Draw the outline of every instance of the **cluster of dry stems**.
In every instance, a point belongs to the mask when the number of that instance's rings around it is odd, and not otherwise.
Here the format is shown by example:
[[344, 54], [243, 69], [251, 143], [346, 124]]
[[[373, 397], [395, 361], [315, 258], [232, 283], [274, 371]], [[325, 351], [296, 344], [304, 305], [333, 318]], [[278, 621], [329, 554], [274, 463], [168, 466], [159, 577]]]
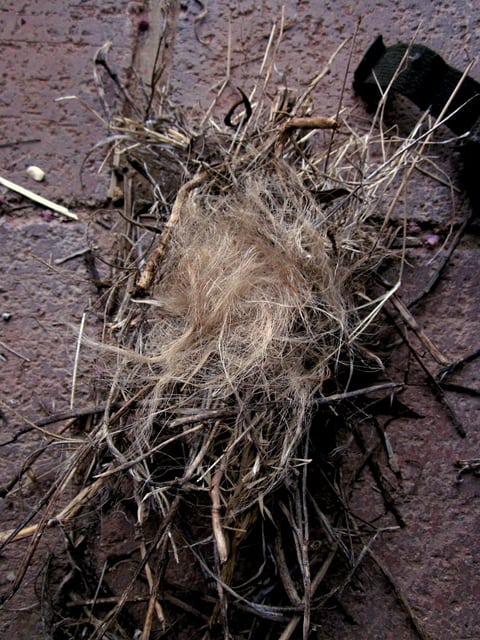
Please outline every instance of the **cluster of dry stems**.
[[[389, 256], [387, 220], [400, 194], [390, 187], [414, 167], [419, 137], [393, 146], [371, 132], [359, 135], [343, 121], [340, 132], [332, 137], [337, 121], [310, 113], [307, 92], [287, 110], [276, 109], [265, 97], [270, 67], [263, 65], [264, 85], [259, 82], [250, 98], [251, 119], [240, 118], [237, 130], [228, 131], [208, 116], [195, 134], [186, 131], [174, 118], [160, 117], [155, 126], [123, 117], [112, 122], [117, 157], [137, 167], [153, 187], [151, 206], [146, 215], [137, 215], [131, 196], [131, 182], [126, 181], [122, 231], [117, 237], [120, 258], [106, 305], [105, 340], [97, 348], [112, 375], [103, 392], [105, 404], [99, 419], [69, 463], [85, 471], [82, 491], [56, 521], [66, 525], [82, 508], [82, 500], [94, 500], [105, 486], [122, 485], [136, 505], [136, 526], [143, 532], [139, 552], [139, 567], [129, 586], [102, 620], [90, 621], [91, 638], [103, 638], [113, 628], [123, 637], [118, 619], [141, 575], [147, 575], [148, 591], [142, 638], [148, 640], [155, 626], [166, 631], [172, 623], [161, 598], [202, 621], [205, 632], [225, 638], [251, 633], [257, 623], [238, 621], [231, 611], [283, 624], [282, 640], [288, 639], [302, 626], [305, 639], [309, 633], [312, 608], [326, 601], [317, 592], [333, 558], [346, 545], [314, 499], [309, 472], [310, 427], [319, 402], [328, 407], [328, 393], [337, 401], [349, 392], [348, 382], [358, 356], [374, 371], [380, 364], [361, 341], [385, 303], [399, 286], [400, 276], [389, 290], [372, 294], [372, 277]], [[194, 562], [200, 575], [214, 582], [215, 599], [199, 611], [178, 598], [162, 580], [168, 565]], [[178, 167], [177, 180], [184, 185], [168, 194], [161, 188], [164, 163]], [[309, 545], [310, 519], [315, 519], [324, 539], [324, 554], [312, 554]], [[252, 580], [267, 585], [278, 600], [252, 598]], [[253, 578], [247, 547], [253, 543], [259, 556]], [[69, 471], [58, 486], [59, 490], [73, 479]], [[202, 159], [194, 156], [195, 144], [202, 149]], [[206, 148], [212, 161], [204, 161]]]

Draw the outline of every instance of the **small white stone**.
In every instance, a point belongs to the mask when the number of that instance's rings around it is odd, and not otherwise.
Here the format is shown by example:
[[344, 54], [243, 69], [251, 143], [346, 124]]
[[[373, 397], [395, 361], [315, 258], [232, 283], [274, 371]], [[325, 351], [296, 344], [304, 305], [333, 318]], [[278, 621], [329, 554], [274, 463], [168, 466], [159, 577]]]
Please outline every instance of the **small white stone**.
[[27, 167], [26, 171], [29, 176], [36, 181], [39, 182], [43, 181], [46, 175], [44, 171], [40, 168], [37, 166], [31, 165]]

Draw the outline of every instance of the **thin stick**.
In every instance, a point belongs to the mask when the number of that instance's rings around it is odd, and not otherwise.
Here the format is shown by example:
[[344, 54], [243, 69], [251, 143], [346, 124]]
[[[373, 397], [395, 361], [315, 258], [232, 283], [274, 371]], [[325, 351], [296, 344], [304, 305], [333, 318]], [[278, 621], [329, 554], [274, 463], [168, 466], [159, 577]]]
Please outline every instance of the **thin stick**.
[[353, 433], [354, 438], [361, 452], [366, 457], [362, 463], [361, 468], [363, 468], [364, 464], [368, 464], [369, 469], [375, 481], [383, 499], [385, 507], [394, 517], [398, 525], [403, 528], [406, 526], [405, 520], [395, 502], [394, 496], [386, 484], [384, 475], [380, 466], [376, 460], [372, 455], [373, 451], [369, 451], [362, 433], [359, 428], [354, 428]]
[[[324, 578], [338, 550], [338, 543], [335, 541], [329, 554], [323, 564], [315, 575], [314, 579], [312, 581], [311, 586], [312, 598]], [[278, 640], [289, 640], [295, 631], [302, 618], [297, 615], [292, 618], [287, 626], [282, 633]]]
[[296, 589], [287, 565], [280, 534], [277, 531], [273, 546], [273, 552], [278, 570], [278, 573], [286, 593], [292, 605], [297, 606], [302, 606], [302, 601]]
[[288, 139], [292, 134], [295, 129], [304, 129], [308, 130], [323, 129], [332, 129], [334, 130], [338, 128], [338, 121], [334, 118], [318, 116], [314, 116], [310, 117], [294, 117], [287, 121], [280, 129], [279, 137], [275, 151], [277, 155], [279, 155]]
[[233, 416], [238, 413], [238, 409], [235, 407], [223, 407], [225, 408], [199, 410], [191, 415], [174, 419], [169, 426], [170, 430], [178, 427], [199, 422], [210, 421], [219, 418], [223, 418]]
[[366, 550], [368, 554], [383, 574], [388, 581], [406, 614], [411, 625], [420, 640], [429, 640], [429, 636], [425, 633], [406, 598], [393, 576], [389, 570], [372, 550], [368, 546]]
[[[97, 414], [104, 413], [107, 405], [103, 404], [94, 406], [75, 409], [69, 411], [57, 413], [35, 421], [34, 424], [37, 427], [41, 427], [63, 421]], [[113, 409], [118, 409], [120, 406], [119, 402], [111, 407]]]
[[215, 473], [211, 482], [210, 490], [210, 494], [212, 502], [212, 509], [211, 513], [212, 527], [220, 564], [224, 564], [228, 558], [228, 547], [221, 523], [221, 510], [220, 485], [223, 475], [223, 467], [220, 467]]
[[347, 43], [349, 39], [348, 38], [341, 42], [340, 44], [329, 58], [326, 64], [322, 70], [309, 83], [307, 88], [297, 101], [296, 106], [296, 112], [302, 106], [308, 96], [315, 88], [323, 78], [331, 72], [331, 68], [333, 63], [335, 59], [339, 53]]
[[183, 185], [179, 190], [169, 218], [165, 225], [158, 243], [149, 258], [136, 286], [135, 291], [136, 294], [144, 293], [152, 286], [159, 263], [164, 253], [171, 236], [174, 225], [178, 222], [186, 199], [189, 192], [199, 186], [207, 177], [207, 173], [202, 173]]
[[16, 140], [11, 142], [1, 143], [0, 145], [0, 149], [2, 148], [6, 148], [19, 145], [35, 143], [39, 142], [42, 140], [39, 138], [31, 138], [33, 139], [20, 140]]
[[409, 350], [426, 375], [429, 384], [433, 391], [436, 398], [444, 407], [454, 426], [461, 438], [466, 437], [466, 430], [445, 396], [442, 388], [428, 368], [424, 363], [419, 355], [411, 343], [406, 330], [402, 332], [399, 326], [394, 321], [388, 311], [384, 309], [385, 314], [397, 331], [402, 337]]
[[76, 350], [73, 370], [72, 381], [71, 397], [70, 402], [70, 408], [73, 409], [75, 400], [76, 382], [77, 378], [80, 350], [85, 323], [86, 317], [86, 311], [82, 315], [79, 331]]
[[[75, 600], [67, 602], [65, 606], [69, 608], [83, 607], [95, 605], [110, 604], [114, 604], [118, 603], [119, 597], [117, 596], [111, 596], [107, 597], [90, 598]], [[142, 603], [148, 600], [148, 596], [133, 596], [128, 598], [128, 602], [137, 603]]]
[[397, 389], [404, 386], [402, 383], [379, 383], [381, 384], [374, 385], [370, 387], [349, 391], [342, 393], [330, 395], [315, 399], [314, 404], [317, 405], [325, 405], [350, 399], [371, 393], [383, 390], [390, 390]]
[[420, 341], [439, 365], [440, 364], [446, 366], [450, 365], [450, 361], [446, 358], [443, 355], [426, 334], [412, 314], [410, 312], [406, 306], [400, 299], [395, 296], [391, 296], [391, 303], [399, 313], [405, 323], [416, 335]]
[[14, 408], [8, 405], [0, 399], [0, 406], [4, 408], [6, 412], [10, 412], [14, 414], [20, 420], [29, 426], [33, 430], [35, 430], [41, 433], [45, 436], [51, 439], [59, 441], [63, 443], [67, 443], [76, 444], [83, 443], [83, 440], [76, 439], [72, 438], [68, 438], [48, 431], [49, 430], [44, 429], [38, 424], [31, 421]]
[[[343, 99], [353, 54], [353, 51], [358, 33], [361, 22], [361, 18], [359, 15], [356, 25], [351, 44], [344, 76], [336, 113], [335, 120], [338, 121], [342, 107]], [[332, 129], [324, 166], [324, 173], [327, 174], [329, 160], [331, 152], [336, 129], [336, 127]]]
[[[84, 503], [91, 499], [103, 487], [103, 482], [98, 479], [78, 493], [62, 511], [48, 520], [45, 526], [49, 528], [65, 524], [69, 520], [77, 513]], [[40, 523], [21, 528], [16, 534], [14, 529], [8, 530], [0, 533], [0, 544], [4, 544], [7, 540], [10, 542], [17, 542], [31, 536], [36, 533], [40, 526]]]
[[451, 364], [440, 372], [439, 376], [439, 380], [443, 381], [445, 378], [447, 376], [461, 368], [466, 364], [471, 362], [479, 357], [480, 357], [480, 349], [478, 349], [470, 354], [462, 358]]
[[54, 262], [55, 265], [60, 265], [75, 258], [80, 257], [91, 251], [91, 247], [87, 247], [85, 248], [77, 251], [62, 258], [55, 259]]
[[[142, 640], [149, 640], [151, 634], [154, 611], [156, 614], [157, 618], [163, 629], [166, 629], [166, 619], [161, 605], [157, 598], [159, 589], [160, 577], [160, 571], [154, 580], [149, 562], [146, 562], [145, 567], [145, 573], [150, 591], [150, 595], [143, 629]], [[141, 542], [141, 550], [142, 560], [147, 554], [147, 549], [144, 541]]]
[[287, 626], [282, 633], [278, 640], [289, 640], [296, 629], [302, 617], [298, 616], [294, 616], [290, 621]]
[[0, 346], [2, 347], [14, 355], [27, 362], [31, 362], [31, 359], [21, 354], [0, 340]]
[[204, 425], [200, 424], [192, 428], [170, 437], [150, 449], [141, 455], [133, 459], [127, 461], [117, 466], [112, 467], [106, 471], [98, 474], [94, 477], [99, 478], [105, 478], [131, 468], [173, 442], [185, 437], [200, 430], [204, 429]]
[[203, 570], [207, 574], [227, 592], [235, 598], [237, 606], [242, 606], [250, 612], [264, 619], [275, 621], [285, 621], [284, 614], [291, 612], [296, 612], [299, 608], [292, 606], [287, 607], [271, 606], [253, 602], [248, 600], [223, 581], [214, 573], [203, 559], [199, 553], [194, 547], [190, 547], [191, 552], [197, 559]]
[[144, 121], [148, 120], [150, 117], [153, 102], [157, 85], [165, 69], [165, 63], [163, 58], [160, 65], [160, 54], [165, 52], [165, 47], [169, 46], [165, 41], [165, 34], [168, 24], [168, 18], [165, 17], [165, 14], [162, 10], [163, 25], [161, 32], [158, 36], [158, 42], [151, 69], [150, 86], [150, 93], [144, 115]]
[[200, 123], [200, 130], [202, 130], [209, 119], [218, 99], [222, 94], [226, 87], [229, 83], [231, 78], [231, 53], [232, 47], [231, 20], [230, 16], [228, 24], [227, 50], [226, 69], [225, 77], [220, 86], [209, 107], [205, 113]]
[[[150, 564], [147, 560], [145, 567], [145, 573], [150, 591], [150, 597], [148, 603], [147, 613], [144, 622], [142, 640], [149, 640], [152, 627], [153, 613], [156, 611], [157, 619], [164, 630], [166, 627], [166, 618], [162, 607], [160, 603], [157, 599], [159, 588], [161, 573], [159, 569], [154, 580]], [[143, 527], [145, 506], [143, 501], [136, 494], [137, 510], [137, 521], [141, 534], [140, 554], [143, 560], [147, 555], [147, 546], [145, 540], [144, 531]]]
[[30, 190], [0, 176], [0, 184], [11, 190], [12, 190], [35, 202], [44, 206], [72, 220], [78, 220], [78, 216], [70, 211], [65, 207], [57, 204], [35, 193]]

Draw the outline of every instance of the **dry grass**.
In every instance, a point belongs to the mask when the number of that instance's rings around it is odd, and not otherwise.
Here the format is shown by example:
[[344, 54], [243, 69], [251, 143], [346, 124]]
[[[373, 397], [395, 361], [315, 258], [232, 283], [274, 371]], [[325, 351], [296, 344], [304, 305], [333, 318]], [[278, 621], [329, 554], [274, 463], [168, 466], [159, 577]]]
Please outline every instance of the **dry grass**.
[[[403, 258], [393, 259], [388, 222], [423, 139], [415, 130], [409, 140], [387, 141], [381, 133], [358, 133], [343, 120], [337, 133], [318, 133], [319, 125], [336, 129], [336, 123], [312, 115], [307, 93], [287, 106], [281, 94], [269, 102], [266, 91], [274, 48], [271, 38], [256, 88], [242, 105], [252, 116], [231, 131], [209, 116], [192, 132], [175, 113], [165, 109], [155, 123], [117, 117], [111, 124], [117, 164], [135, 166], [151, 185], [149, 210], [140, 214], [133, 205], [131, 180], [126, 178], [121, 226], [116, 235], [118, 254], [112, 286], [105, 298], [104, 340], [90, 342], [106, 370], [96, 422], [68, 460], [69, 469], [59, 480], [42, 521], [34, 530], [34, 541], [46, 527], [60, 523], [74, 533], [85, 512], [95, 507], [106, 514], [122, 500], [138, 534], [137, 563], [128, 585], [105, 606], [99, 595], [102, 579], [83, 588], [79, 605], [89, 616], [60, 625], [64, 637], [130, 638], [123, 611], [140, 592], [144, 599], [142, 640], [163, 635], [183, 616], [186, 631], [196, 626], [194, 637], [261, 637], [263, 620], [283, 631], [282, 640], [301, 632], [308, 637], [312, 614], [347, 582], [367, 551], [371, 533], [346, 522], [346, 511], [329, 514], [321, 499], [333, 489], [318, 474], [309, 452], [321, 449], [322, 429], [336, 414], [334, 405], [351, 394], [357, 362], [370, 373], [381, 371], [381, 362], [366, 346], [378, 314], [400, 284]], [[339, 555], [350, 560], [345, 582], [321, 588], [331, 563]], [[183, 597], [171, 577], [194, 566], [198, 587]], [[75, 477], [83, 488], [55, 519], [55, 500]], [[375, 277], [387, 260], [394, 262], [397, 276], [387, 291], [374, 287]], [[355, 558], [345, 541], [354, 529], [363, 549]], [[312, 525], [323, 544], [313, 554], [309, 545]]]

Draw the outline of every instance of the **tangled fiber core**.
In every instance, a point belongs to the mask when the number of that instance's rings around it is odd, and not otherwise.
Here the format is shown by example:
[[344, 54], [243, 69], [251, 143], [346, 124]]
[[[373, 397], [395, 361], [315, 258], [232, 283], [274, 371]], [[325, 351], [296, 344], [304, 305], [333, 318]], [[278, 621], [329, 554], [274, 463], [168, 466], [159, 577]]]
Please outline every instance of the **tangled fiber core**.
[[[365, 299], [363, 272], [375, 243], [367, 225], [352, 216], [338, 224], [290, 172], [287, 183], [278, 176], [243, 176], [226, 194], [207, 186], [189, 194], [173, 231], [161, 269], [159, 281], [147, 301], [150, 306], [144, 321], [147, 328], [139, 350], [128, 354], [122, 364], [135, 387], [151, 384], [152, 389], [131, 430], [142, 456], [163, 437], [171, 436], [179, 413], [226, 408], [235, 412], [235, 416], [217, 425], [222, 449], [205, 450], [203, 459], [198, 458], [195, 475], [205, 478], [206, 469], [222, 468], [230, 490], [224, 494], [227, 521], [239, 511], [252, 506], [292, 470], [298, 444], [302, 440], [315, 398], [335, 367], [350, 351], [349, 336], [359, 319], [356, 306]], [[206, 439], [213, 425], [204, 424]], [[239, 482], [243, 491], [234, 490]]]

